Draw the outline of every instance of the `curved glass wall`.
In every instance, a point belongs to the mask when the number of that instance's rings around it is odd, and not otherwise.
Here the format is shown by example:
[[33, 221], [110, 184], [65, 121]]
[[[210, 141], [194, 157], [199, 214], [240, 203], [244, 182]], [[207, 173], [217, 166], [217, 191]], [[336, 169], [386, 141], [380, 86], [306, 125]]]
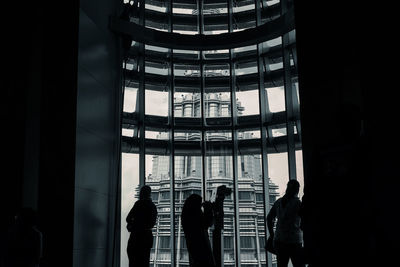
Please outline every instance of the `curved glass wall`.
[[[265, 217], [274, 201], [283, 194], [288, 179], [298, 179], [303, 186], [301, 147], [301, 133], [298, 91], [295, 28], [280, 31], [279, 37], [239, 47], [210, 50], [177, 49], [151, 45], [133, 41], [124, 64], [124, 97], [122, 131], [122, 158], [121, 267], [127, 267], [125, 217], [130, 208], [134, 204], [139, 184], [149, 184], [152, 188], [152, 198], [158, 209], [157, 223], [153, 230], [154, 240], [151, 255], [151, 266], [190, 266], [180, 215], [184, 201], [193, 192], [211, 201], [218, 185], [225, 185], [234, 191], [224, 202], [225, 217], [222, 238], [222, 266], [276, 266], [276, 259], [263, 248], [267, 235]], [[169, 1], [152, 0], [135, 2], [137, 8], [130, 18], [131, 22], [153, 30], [190, 35], [212, 35], [250, 30], [277, 20], [294, 7], [291, 1], [239, 0], [175, 0]]]

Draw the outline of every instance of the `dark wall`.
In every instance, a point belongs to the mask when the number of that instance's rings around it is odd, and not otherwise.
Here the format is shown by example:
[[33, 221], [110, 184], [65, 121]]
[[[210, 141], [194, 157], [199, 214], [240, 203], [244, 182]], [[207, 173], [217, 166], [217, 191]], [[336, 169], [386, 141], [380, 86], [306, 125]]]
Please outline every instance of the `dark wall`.
[[120, 69], [121, 65], [119, 50], [118, 36], [109, 30], [108, 24], [110, 16], [118, 14], [121, 2], [113, 0], [81, 0], [79, 12], [78, 84], [76, 138], [74, 203], [75, 201], [73, 263], [73, 267], [100, 266], [109, 267], [116, 261], [114, 245], [119, 243], [119, 234], [116, 223], [116, 219], [119, 213], [117, 206], [120, 202], [117, 192], [120, 151], [119, 145], [120, 131], [120, 115], [122, 108]]
[[399, 241], [399, 221], [396, 217], [398, 184], [395, 179], [397, 171], [396, 164], [395, 148], [398, 141], [393, 125], [397, 112], [396, 107], [398, 98], [393, 90], [393, 77], [386, 59], [391, 58], [384, 52], [390, 48], [382, 38], [383, 30], [388, 29], [389, 24], [383, 25], [377, 5], [369, 6], [355, 2], [347, 3], [327, 3], [319, 1], [296, 1], [296, 20], [299, 78], [302, 124], [305, 182], [305, 200], [307, 227], [304, 232], [305, 245], [315, 266], [388, 266], [394, 256], [393, 245]]
[[114, 245], [118, 242], [115, 235], [116, 206], [118, 202], [117, 189], [119, 165], [119, 150], [121, 98], [119, 48], [118, 37], [108, 29], [109, 16], [117, 14], [122, 2], [111, 0], [96, 1], [82, 0], [78, 1], [27, 4], [17, 3], [1, 7], [10, 16], [2, 16], [2, 42], [5, 46], [2, 59], [2, 89], [4, 93], [2, 108], [3, 154], [2, 178], [0, 184], [1, 209], [3, 214], [1, 222], [1, 240], [19, 208], [30, 207], [38, 211], [38, 227], [44, 238], [44, 248], [41, 266], [87, 266], [91, 264], [98, 266], [110, 266], [117, 260], [114, 256]]
[[19, 2], [11, 3], [2, 6], [2, 42], [5, 46], [2, 51], [2, 86], [3, 96], [2, 115], [6, 118], [2, 121], [3, 139], [3, 173], [1, 181], [1, 208], [2, 212], [1, 229], [5, 231], [19, 207], [30, 206], [39, 212], [39, 228], [44, 234], [44, 257], [41, 266], [72, 266], [74, 187], [75, 142], [77, 79], [78, 17], [79, 1], [68, 1], [68, 3], [49, 3], [36, 2], [31, 4]]

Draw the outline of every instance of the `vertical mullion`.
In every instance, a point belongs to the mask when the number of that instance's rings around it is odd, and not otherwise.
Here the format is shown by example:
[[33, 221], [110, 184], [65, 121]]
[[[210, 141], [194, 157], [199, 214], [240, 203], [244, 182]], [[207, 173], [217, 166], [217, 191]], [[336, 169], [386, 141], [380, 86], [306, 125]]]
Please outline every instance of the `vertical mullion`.
[[[236, 250], [235, 251], [235, 256], [236, 266], [240, 267], [241, 263], [240, 258], [240, 222], [239, 218], [238, 181], [238, 141], [236, 127], [237, 129], [237, 118], [236, 85], [236, 79], [234, 61], [234, 54], [233, 49], [229, 49], [230, 69], [230, 74], [231, 78], [230, 81], [231, 103], [232, 129], [232, 140], [233, 144], [232, 149], [233, 180], [234, 204], [234, 215], [235, 229], [234, 237]], [[231, 34], [233, 31], [233, 0], [227, 0], [228, 8], [228, 30]], [[221, 255], [223, 256], [223, 249]]]
[[[257, 56], [258, 78], [259, 99], [260, 117], [261, 141], [262, 165], [263, 196], [264, 208], [264, 217], [265, 219], [270, 209], [269, 190], [268, 164], [267, 145], [267, 137], [271, 135], [267, 134], [267, 118], [270, 114], [268, 103], [267, 95], [265, 91], [264, 78], [264, 65], [261, 56], [262, 48], [262, 44], [257, 44]], [[259, 26], [261, 23], [261, 19], [260, 0], [255, 0], [256, 14], [256, 26]], [[270, 253], [266, 252], [267, 266], [272, 267], [272, 257]], [[264, 220], [265, 236], [265, 241], [269, 236], [266, 220]]]
[[[141, 56], [139, 56], [138, 68], [139, 74], [139, 86], [138, 90], [139, 98], [139, 128], [140, 126], [139, 133], [139, 186], [143, 186], [145, 183], [145, 44], [140, 42], [139, 47]], [[139, 12], [139, 24], [143, 26], [145, 25], [145, 0], [140, 0], [139, 5], [140, 3]]]
[[[296, 179], [296, 168], [295, 151], [294, 128], [294, 122], [293, 99], [293, 86], [291, 74], [290, 57], [289, 37], [289, 33], [284, 33], [282, 37], [282, 53], [283, 59], [284, 81], [285, 103], [286, 116], [287, 146], [288, 155], [289, 175], [289, 179]], [[288, 0], [281, 0], [281, 15], [285, 14], [288, 9]]]
[[[301, 136], [302, 138], [301, 132], [300, 113], [300, 108], [298, 96], [298, 92], [295, 86], [293, 86], [293, 98], [292, 96], [293, 102], [293, 109], [295, 120], [296, 127], [297, 131], [297, 135], [299, 138], [301, 143]], [[290, 39], [289, 40], [291, 48], [290, 49], [291, 54], [292, 54], [294, 65], [295, 70], [297, 70], [297, 53], [295, 45], [293, 45], [295, 42], [295, 36], [294, 34], [290, 36], [289, 35]]]
[[206, 142], [205, 137], [206, 139], [205, 130], [206, 132], [205, 125], [205, 106], [204, 87], [203, 66], [202, 55], [203, 57], [203, 53], [204, 52], [200, 51], [200, 59], [199, 63], [200, 71], [200, 90], [201, 112], [201, 141], [202, 159], [203, 163], [202, 170], [202, 176], [203, 181], [202, 186], [202, 196], [204, 200], [206, 196], [206, 167], [208, 167], [208, 164], [206, 156], [206, 148], [205, 146]]
[[[175, 224], [175, 164], [174, 135], [175, 131], [174, 126], [174, 73], [173, 50], [169, 48], [169, 66], [168, 70], [169, 84], [169, 120], [168, 118], [170, 128], [169, 133], [169, 140], [170, 162], [170, 194], [171, 198], [170, 203], [170, 231], [172, 238], [170, 239], [172, 243], [170, 247], [171, 247], [171, 266], [175, 266], [176, 247]], [[173, 32], [173, 4], [172, 0], [167, 1], [168, 25], [168, 32]]]
[[[206, 149], [205, 145], [206, 143], [205, 136], [206, 138], [205, 131], [205, 100], [204, 93], [205, 95], [204, 84], [204, 70], [203, 55], [203, 51], [199, 51], [199, 57], [200, 79], [200, 87], [201, 121], [201, 139], [202, 159], [203, 163], [202, 170], [202, 176], [203, 181], [202, 186], [202, 196], [204, 200], [206, 196], [206, 168], [208, 164], [206, 160]], [[198, 21], [199, 33], [203, 35], [203, 26], [202, 28], [203, 21], [202, 0], [197, 0], [198, 16]]]

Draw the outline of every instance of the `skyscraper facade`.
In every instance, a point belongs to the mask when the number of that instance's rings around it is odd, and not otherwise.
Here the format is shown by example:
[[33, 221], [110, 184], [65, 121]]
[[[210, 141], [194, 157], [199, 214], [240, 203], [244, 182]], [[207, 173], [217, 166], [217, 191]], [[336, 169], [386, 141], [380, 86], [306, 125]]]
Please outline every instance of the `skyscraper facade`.
[[[232, 161], [229, 156], [221, 155], [205, 156], [205, 185], [202, 176], [202, 156], [175, 156], [174, 175], [175, 173], [174, 195], [171, 197], [170, 178], [170, 161], [168, 156], [153, 155], [152, 160], [152, 169], [145, 182], [152, 187], [152, 198], [158, 209], [158, 221], [153, 231], [154, 237], [153, 248], [151, 254], [151, 266], [171, 266], [171, 257], [175, 257], [175, 265], [180, 266], [189, 266], [189, 259], [180, 216], [185, 199], [192, 194], [197, 194], [208, 200], [212, 200], [218, 186], [225, 185], [230, 188], [234, 188], [232, 169]], [[238, 178], [237, 187], [239, 208], [240, 256], [242, 266], [266, 266], [267, 259], [264, 247], [266, 234], [263, 186], [261, 162], [261, 155], [253, 154], [238, 155]], [[225, 199], [224, 206], [223, 257], [224, 266], [235, 266], [235, 251], [237, 244], [235, 244], [235, 206], [233, 194]], [[229, 101], [219, 93], [209, 97], [208, 108], [208, 113], [219, 117], [225, 112], [229, 115]], [[175, 110], [181, 112], [182, 116], [193, 116], [200, 101], [199, 96], [195, 95], [190, 100], [183, 96], [175, 103]], [[214, 132], [207, 135], [207, 141], [214, 142], [229, 140], [230, 132]], [[200, 140], [201, 136], [195, 132], [179, 133], [175, 135], [175, 141]], [[170, 246], [171, 238], [171, 208], [175, 208], [175, 256]], [[269, 201], [272, 205], [279, 194], [277, 191], [278, 187], [268, 179]], [[238, 140], [252, 140], [255, 133], [243, 132], [238, 136]], [[167, 139], [166, 133], [159, 133], [155, 139]], [[171, 205], [171, 199], [174, 199], [174, 206]], [[244, 110], [240, 105], [238, 110]], [[213, 235], [210, 228], [210, 237]]]
[[232, 189], [232, 194], [224, 202], [223, 260], [224, 266], [273, 266], [273, 257], [262, 250], [266, 235], [265, 216], [278, 193], [277, 183], [281, 190], [289, 179], [297, 179], [298, 153], [301, 149], [301, 131], [299, 107], [294, 9], [293, 0], [270, 1], [234, 0], [204, 1], [171, 0], [165, 1], [138, 1], [128, 21], [113, 20], [110, 27], [127, 37], [127, 47], [123, 64], [124, 88], [121, 152], [137, 155], [137, 175], [139, 185], [150, 184], [159, 213], [151, 259], [153, 266], [184, 266], [189, 264], [180, 219], [181, 210], [185, 199], [192, 193], [200, 194], [204, 200], [212, 200], [217, 186], [224, 185]]

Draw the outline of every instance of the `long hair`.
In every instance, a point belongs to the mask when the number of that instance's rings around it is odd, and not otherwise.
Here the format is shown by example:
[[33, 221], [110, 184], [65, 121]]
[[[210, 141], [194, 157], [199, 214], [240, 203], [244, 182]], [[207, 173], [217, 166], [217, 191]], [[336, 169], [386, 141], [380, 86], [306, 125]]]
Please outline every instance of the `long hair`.
[[196, 194], [191, 194], [185, 201], [184, 205], [182, 209], [182, 226], [184, 227], [189, 226], [190, 222], [195, 222], [200, 223], [199, 220], [201, 220], [202, 213], [201, 208], [202, 198], [200, 195]]

